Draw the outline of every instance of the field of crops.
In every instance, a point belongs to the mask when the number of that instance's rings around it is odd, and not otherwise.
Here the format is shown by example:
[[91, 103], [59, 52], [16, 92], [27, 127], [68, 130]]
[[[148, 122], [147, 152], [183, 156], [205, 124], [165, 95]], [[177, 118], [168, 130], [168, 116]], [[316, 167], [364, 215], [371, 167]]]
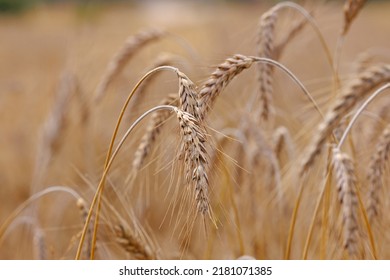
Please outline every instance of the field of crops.
[[133, 4], [40, 5], [17, 15], [0, 14], [0, 259], [343, 259], [390, 259], [389, 219], [385, 213], [390, 210], [389, 184], [390, 120], [390, 40], [389, 2], [385, 1], [339, 1], [251, 2], [244, 4], [221, 2], [211, 4], [182, 1], [162, 1]]

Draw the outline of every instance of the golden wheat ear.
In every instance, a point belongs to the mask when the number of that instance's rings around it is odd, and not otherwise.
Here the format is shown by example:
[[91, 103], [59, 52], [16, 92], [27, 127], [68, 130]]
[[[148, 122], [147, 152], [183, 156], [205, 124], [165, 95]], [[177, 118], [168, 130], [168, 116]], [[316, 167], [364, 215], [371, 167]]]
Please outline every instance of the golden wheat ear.
[[282, 126], [279, 126], [274, 132], [272, 136], [272, 142], [273, 150], [280, 163], [283, 162], [282, 158], [284, 158], [284, 153], [287, 157], [287, 161], [288, 161], [293, 158], [295, 147], [294, 149], [294, 144], [289, 131], [286, 127]]
[[[275, 26], [277, 19], [277, 14], [278, 8], [279, 7], [275, 6], [261, 16], [259, 24], [259, 29], [257, 45], [258, 50], [257, 55], [259, 57], [274, 58], [274, 32]], [[272, 81], [272, 75], [273, 69], [272, 65], [266, 64], [260, 64], [257, 66], [258, 70], [258, 80], [260, 88], [260, 99], [262, 103], [261, 118], [267, 121], [274, 110], [271, 104], [272, 94], [273, 90]]]
[[114, 229], [116, 240], [115, 240], [133, 259], [138, 260], [153, 260], [157, 259], [156, 255], [137, 235], [128, 228], [123, 225], [119, 224], [114, 227]]
[[253, 60], [243, 55], [238, 54], [226, 59], [224, 62], [217, 66], [217, 68], [211, 75], [204, 83], [199, 91], [197, 100], [199, 113], [199, 119], [203, 120], [210, 109], [213, 105], [216, 99], [225, 87], [239, 74], [245, 69], [249, 68], [253, 64]]
[[237, 54], [228, 58], [224, 62], [217, 66], [217, 68], [206, 81], [202, 86], [198, 94], [197, 101], [198, 113], [197, 118], [201, 121], [203, 121], [208, 112], [215, 102], [217, 98], [227, 85], [238, 75], [244, 70], [250, 68], [254, 63], [265, 64], [269, 64], [281, 70], [298, 85], [308, 99], [312, 104], [319, 114], [323, 117], [320, 109], [310, 93], [294, 74], [286, 67], [282, 64], [269, 58], [265, 58], [252, 56], [246, 56], [241, 54]]
[[69, 120], [69, 116], [68, 115], [70, 107], [70, 102], [77, 89], [77, 81], [74, 75], [68, 72], [64, 72], [62, 75], [53, 106], [53, 108], [47, 117], [41, 131], [40, 139], [37, 150], [37, 156], [34, 169], [35, 168], [32, 181], [32, 191], [36, 192], [42, 183], [43, 178], [52, 159], [59, 150], [61, 146]]
[[316, 159], [320, 154], [328, 138], [332, 135], [333, 131], [339, 124], [343, 117], [353, 109], [355, 105], [367, 96], [374, 89], [383, 83], [390, 82], [390, 65], [376, 65], [367, 69], [365, 72], [361, 73], [351, 80], [325, 116], [325, 120], [318, 126], [317, 132], [308, 148], [303, 160], [300, 172], [301, 175], [308, 170], [314, 165]]
[[[146, 132], [141, 139], [141, 141], [135, 153], [134, 158], [132, 165], [134, 171], [139, 171], [148, 155], [152, 149], [153, 145], [157, 139], [165, 122], [171, 115], [169, 111], [162, 110], [153, 113], [150, 120], [148, 126], [147, 124]], [[160, 105], [166, 105], [179, 106], [179, 99], [176, 94], [171, 94], [161, 101]]]
[[[195, 84], [188, 78], [185, 74], [178, 70], [175, 70], [179, 80], [179, 87], [178, 96], [174, 94], [170, 94], [164, 99], [162, 101], [159, 105], [166, 105], [179, 106], [184, 111], [190, 114], [196, 118], [198, 116], [198, 112], [197, 93]], [[156, 140], [159, 134], [160, 134], [161, 128], [170, 115], [170, 112], [161, 110], [153, 113], [146, 132], [142, 138], [141, 143], [136, 151], [135, 156], [133, 163], [133, 169], [137, 171], [140, 169], [145, 159], [149, 154], [153, 144]]]
[[[287, 43], [297, 35], [306, 23], [310, 23], [320, 40], [325, 52], [327, 58], [332, 70], [335, 83], [338, 82], [337, 74], [334, 69], [333, 60], [328, 46], [314, 18], [301, 6], [293, 2], [286, 1], [277, 4], [262, 15], [259, 21], [257, 40], [257, 56], [263, 58], [277, 60], [280, 56]], [[274, 65], [261, 63], [257, 67], [257, 78], [259, 85], [260, 112], [257, 112], [263, 121], [267, 121], [272, 117], [275, 111], [272, 104], [273, 94], [273, 71]], [[292, 9], [298, 12], [304, 17], [303, 21], [298, 22], [282, 40], [279, 44], [275, 46], [275, 28], [279, 15], [279, 11], [286, 8]]]
[[342, 31], [342, 35], [344, 36], [349, 30], [352, 23], [365, 4], [366, 0], [346, 0], [344, 6], [344, 23]]
[[388, 161], [390, 148], [390, 125], [387, 125], [379, 139], [369, 164], [369, 169], [367, 177], [369, 182], [368, 201], [367, 212], [370, 222], [373, 222], [375, 218], [379, 216], [380, 212], [380, 203], [381, 201], [379, 192], [383, 186], [383, 174], [385, 170], [385, 167]]
[[105, 93], [110, 85], [114, 80], [121, 72], [126, 65], [137, 52], [150, 43], [156, 41], [166, 35], [165, 31], [158, 29], [149, 29], [147, 30], [143, 30], [127, 39], [122, 47], [114, 56], [109, 63], [105, 72], [96, 90], [95, 101], [98, 102], [103, 98]]
[[342, 209], [343, 223], [343, 246], [347, 251], [350, 258], [358, 258], [358, 240], [359, 236], [358, 217], [358, 200], [356, 190], [357, 181], [354, 166], [352, 159], [335, 147], [332, 154], [333, 162], [333, 167], [336, 178], [338, 197]]
[[343, 26], [337, 41], [336, 46], [334, 58], [334, 68], [337, 75], [339, 70], [339, 66], [342, 50], [346, 36], [349, 30], [352, 23], [360, 11], [363, 7], [366, 1], [367, 0], [346, 0], [343, 8], [344, 14], [344, 19]]
[[[206, 213], [211, 217], [208, 195], [208, 182], [207, 171], [208, 157], [206, 147], [206, 133], [204, 127], [199, 124], [198, 120], [190, 114], [176, 107], [169, 105], [159, 105], [143, 113], [127, 130], [113, 152], [108, 151], [108, 160], [105, 165], [104, 170], [92, 200], [91, 204], [81, 236], [75, 258], [79, 260], [86, 237], [89, 224], [91, 220], [93, 211], [95, 207], [101, 199], [104, 188], [105, 181], [114, 161], [126, 140], [137, 125], [148, 115], [160, 110], [166, 110], [175, 112], [180, 125], [183, 146], [185, 166], [185, 177], [188, 182], [193, 182], [196, 204], [198, 210], [204, 217]], [[97, 218], [95, 218], [95, 224], [92, 241], [92, 247], [91, 258], [93, 258], [93, 252], [96, 244], [97, 226]], [[124, 103], [128, 104], [128, 100]], [[124, 116], [122, 111], [121, 116]]]
[[210, 216], [210, 205], [208, 193], [209, 183], [207, 172], [208, 168], [208, 153], [206, 148], [207, 142], [206, 132], [195, 117], [184, 111], [176, 109], [175, 112], [180, 125], [181, 137], [183, 145], [182, 144], [183, 149], [180, 153], [184, 154], [185, 176], [187, 182], [193, 185], [195, 192], [195, 196], [197, 211], [204, 215], [209, 214]]

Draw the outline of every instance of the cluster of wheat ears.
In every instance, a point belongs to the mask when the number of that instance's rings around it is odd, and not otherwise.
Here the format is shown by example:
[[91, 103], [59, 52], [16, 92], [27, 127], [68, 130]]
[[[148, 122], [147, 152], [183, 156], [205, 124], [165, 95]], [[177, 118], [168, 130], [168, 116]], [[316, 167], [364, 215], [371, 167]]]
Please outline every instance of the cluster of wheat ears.
[[[219, 64], [207, 79], [198, 85], [177, 67], [172, 66], [173, 55], [159, 55], [150, 71], [139, 80], [125, 100], [116, 122], [111, 128], [112, 134], [103, 166], [94, 169], [101, 171], [100, 179], [95, 182], [87, 175], [79, 174], [91, 190], [81, 193], [76, 186], [41, 186], [53, 159], [60, 148], [67, 127], [71, 101], [82, 105], [82, 131], [93, 131], [101, 117], [93, 110], [103, 103], [113, 83], [136, 54], [143, 48], [162, 39], [174, 40], [184, 45], [180, 37], [165, 30], [148, 29], [129, 37], [110, 62], [96, 89], [92, 102], [83, 101], [82, 82], [69, 72], [63, 76], [54, 106], [42, 129], [31, 186], [34, 193], [7, 218], [0, 228], [0, 242], [5, 243], [16, 224], [26, 223], [31, 227], [34, 256], [43, 259], [51, 257], [85, 259], [129, 258], [136, 259], [236, 259], [241, 257], [259, 259], [373, 259], [386, 258], [386, 209], [388, 202], [385, 189], [390, 141], [387, 106], [375, 110], [380, 113], [370, 114], [366, 109], [370, 102], [390, 88], [390, 64], [375, 61], [369, 54], [364, 56], [347, 79], [340, 79], [339, 66], [343, 44], [352, 24], [365, 2], [361, 0], [347, 0], [344, 5], [344, 21], [333, 56], [313, 14], [294, 2], [279, 2], [259, 18], [255, 55], [235, 54]], [[297, 39], [304, 28], [312, 29], [322, 45], [331, 75], [326, 105], [320, 105], [296, 75], [279, 61], [282, 54], [292, 40]], [[55, 238], [48, 241], [46, 230], [41, 226], [39, 200], [56, 194], [63, 196], [71, 195], [75, 200], [67, 208], [79, 208], [81, 216], [63, 248], [55, 247]], [[278, 120], [279, 109], [273, 104], [278, 90], [275, 70], [289, 78], [303, 94], [315, 124], [293, 135], [289, 128]], [[256, 66], [252, 95], [245, 99], [247, 105], [231, 113], [230, 120], [222, 113], [213, 112], [213, 106], [233, 80], [240, 80], [239, 75], [252, 67]], [[154, 107], [145, 111], [134, 120], [130, 116], [147, 98], [149, 87], [161, 72], [171, 72], [178, 81], [178, 93], [169, 93]], [[282, 10], [290, 10], [302, 17], [275, 42], [278, 19], [286, 15]], [[235, 95], [246, 96], [244, 85]], [[369, 131], [369, 137], [358, 136], [362, 130]], [[86, 144], [86, 156], [94, 152]], [[298, 140], [305, 147], [298, 152]]]

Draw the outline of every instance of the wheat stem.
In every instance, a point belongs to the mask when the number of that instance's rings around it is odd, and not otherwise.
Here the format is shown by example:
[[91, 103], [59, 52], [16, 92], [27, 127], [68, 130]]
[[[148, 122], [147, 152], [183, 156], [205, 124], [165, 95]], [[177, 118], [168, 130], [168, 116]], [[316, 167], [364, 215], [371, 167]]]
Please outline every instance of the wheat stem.
[[[177, 73], [178, 69], [174, 67], [170, 66], [161, 66], [153, 69], [146, 73], [137, 83], [131, 92], [128, 96], [122, 108], [115, 126], [109, 146], [106, 157], [104, 167], [106, 167], [110, 158], [114, 144], [122, 119], [132, 97], [143, 82], [149, 77], [153, 74], [164, 70], [168, 70]], [[91, 259], [95, 258], [94, 257], [95, 248], [99, 217], [101, 205], [101, 197], [104, 190], [104, 183], [99, 193], [99, 197], [98, 204], [96, 212], [94, 227], [93, 235], [92, 240]]]
[[388, 83], [383, 86], [379, 88], [361, 105], [353, 116], [351, 120], [345, 130], [337, 146], [338, 149], [340, 149], [344, 142], [347, 136], [357, 119], [363, 111], [376, 97], [382, 93], [387, 89], [390, 88], [390, 83]]
[[52, 186], [36, 193], [31, 196], [16, 208], [6, 219], [3, 223], [0, 228], [0, 244], [1, 244], [3, 237], [4, 233], [9, 225], [11, 224], [14, 219], [32, 203], [46, 195], [55, 192], [64, 192], [69, 194], [75, 198], [77, 200], [81, 199], [81, 197], [77, 192], [70, 188], [65, 186]]
[[[126, 132], [118, 144], [116, 148], [113, 152], [104, 168], [104, 170], [91, 204], [82, 233], [79, 243], [78, 248], [75, 259], [79, 260], [86, 234], [88, 230], [88, 225], [91, 219], [93, 210], [99, 198], [102, 191], [107, 174], [110, 169], [113, 162], [122, 146], [129, 135], [136, 126], [148, 115], [156, 111], [161, 110], [174, 110], [175, 107], [167, 105], [163, 105], [161, 106], [157, 106], [149, 110], [144, 113], [136, 120], [134, 122]], [[94, 237], [92, 242], [96, 242], [96, 237]], [[93, 236], [96, 236], [95, 230]], [[92, 249], [93, 249], [95, 244], [93, 244]], [[93, 257], [91, 253], [91, 258]], [[95, 222], [96, 226], [96, 224], [96, 217]]]

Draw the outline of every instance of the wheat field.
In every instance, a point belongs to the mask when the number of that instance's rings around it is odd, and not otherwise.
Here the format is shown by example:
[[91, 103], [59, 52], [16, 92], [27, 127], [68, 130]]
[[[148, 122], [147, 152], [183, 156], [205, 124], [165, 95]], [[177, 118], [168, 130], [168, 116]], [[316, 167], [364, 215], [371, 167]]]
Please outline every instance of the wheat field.
[[389, 6], [388, 1], [340, 1], [250, 2], [246, 3], [147, 2], [143, 4], [72, 4], [40, 5], [19, 15], [0, 15], [0, 206], [0, 259], [337, 259], [390, 259], [388, 228], [390, 221], [386, 214], [390, 209], [389, 184], [390, 119], [389, 108], [390, 69]]

